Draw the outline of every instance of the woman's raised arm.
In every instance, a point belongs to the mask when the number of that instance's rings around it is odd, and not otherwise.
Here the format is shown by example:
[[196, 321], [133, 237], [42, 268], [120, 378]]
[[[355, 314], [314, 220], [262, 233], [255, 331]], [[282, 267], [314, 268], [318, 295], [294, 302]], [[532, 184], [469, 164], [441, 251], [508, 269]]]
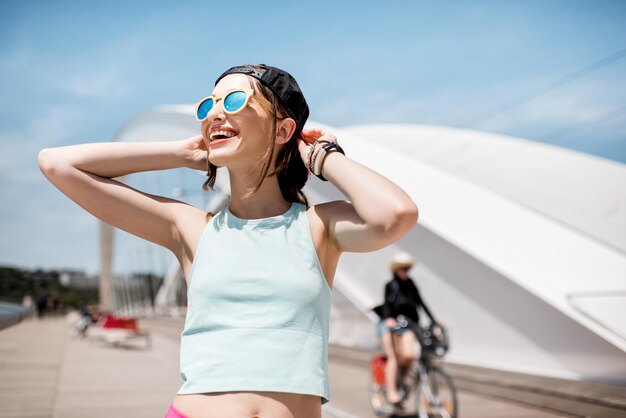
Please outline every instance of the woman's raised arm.
[[195, 222], [203, 216], [204, 212], [183, 202], [142, 192], [112, 178], [138, 172], [169, 169], [183, 167], [202, 169], [206, 167], [207, 150], [201, 136], [178, 141], [160, 142], [119, 142], [91, 143], [44, 149], [39, 152], [38, 160], [41, 171], [57, 188], [80, 206], [99, 219], [116, 227], [172, 250], [180, 260], [182, 245], [179, 230], [191, 227], [188, 222]]
[[[384, 247], [396, 241], [414, 227], [418, 218], [418, 209], [410, 197], [398, 186], [380, 174], [338, 152], [332, 152], [323, 159], [322, 173], [325, 178], [334, 185], [347, 197], [349, 201], [337, 201], [316, 205], [316, 211], [326, 226], [328, 238], [338, 252], [370, 252]], [[322, 130], [304, 130], [303, 134], [308, 142], [326, 139], [336, 143], [335, 135]], [[300, 144], [301, 152], [304, 156], [305, 146]]]

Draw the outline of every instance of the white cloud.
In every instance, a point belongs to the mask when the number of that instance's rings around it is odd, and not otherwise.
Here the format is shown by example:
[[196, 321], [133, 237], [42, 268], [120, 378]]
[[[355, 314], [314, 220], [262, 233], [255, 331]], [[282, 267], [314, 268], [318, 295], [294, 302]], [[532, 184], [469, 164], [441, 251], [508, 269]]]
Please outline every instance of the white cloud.
[[23, 43], [19, 48], [15, 48], [0, 59], [0, 71], [4, 79], [30, 80], [29, 88], [40, 92], [50, 90], [69, 94], [78, 98], [92, 98], [117, 100], [122, 97], [126, 97], [133, 91], [130, 76], [136, 68], [144, 66], [140, 62], [142, 48], [151, 40], [142, 35], [135, 38], [125, 38], [121, 40], [88, 50], [77, 50], [73, 53], [65, 54], [62, 59], [43, 48], [39, 48], [39, 44]]
[[53, 143], [68, 137], [71, 133], [75, 133], [80, 122], [83, 111], [77, 107], [71, 106], [54, 106], [46, 109], [43, 114], [32, 119], [27, 130], [27, 135], [37, 143]]
[[524, 104], [498, 115], [477, 126], [477, 128], [500, 132], [523, 131], [542, 133], [561, 127], [573, 126], [591, 122], [613, 111], [616, 107], [608, 99], [597, 97], [597, 90], [578, 89], [556, 93], [524, 103]]
[[30, 49], [23, 47], [17, 47], [12, 49], [12, 53], [5, 53], [0, 61], [0, 71], [20, 71], [26, 69], [33, 62], [34, 58], [33, 53]]
[[[518, 82], [486, 86], [476, 89], [471, 86], [446, 86], [423, 95], [390, 90], [367, 90], [357, 97], [353, 95], [331, 99], [315, 107], [314, 119], [331, 124], [343, 122], [349, 124], [372, 123], [415, 123], [465, 127], [463, 123], [486, 114], [505, 101], [493, 97], [513, 98], [522, 96], [520, 92], [531, 91], [536, 82], [526, 81], [523, 86]], [[475, 129], [496, 132], [533, 139], [550, 140], [542, 137], [551, 132], [569, 127], [582, 126], [595, 121], [623, 106], [626, 96], [626, 82], [619, 80], [594, 79], [579, 83], [571, 88], [563, 88], [522, 104], [496, 115], [473, 127]], [[622, 129], [615, 123], [614, 130]]]
[[94, 72], [88, 71], [83, 71], [68, 78], [58, 80], [58, 86], [73, 95], [78, 97], [93, 98], [117, 99], [128, 96], [131, 90], [123, 75], [119, 69], [115, 68], [101, 68]]
[[2, 143], [3, 151], [0, 155], [0, 173], [11, 178], [23, 178], [23, 176], [32, 176], [36, 169], [37, 176], [41, 175], [36, 167], [36, 157], [39, 150], [49, 145], [61, 142], [81, 129], [81, 117], [83, 112], [78, 107], [68, 106], [46, 107], [42, 114], [31, 119], [23, 131], [0, 134], [0, 143]]
[[11, 180], [2, 192], [3, 205], [0, 209], [0, 264], [8, 264], [28, 266], [63, 267], [79, 267], [88, 266], [93, 271], [97, 266], [97, 220], [60, 193], [39, 174], [39, 180], [27, 185]]

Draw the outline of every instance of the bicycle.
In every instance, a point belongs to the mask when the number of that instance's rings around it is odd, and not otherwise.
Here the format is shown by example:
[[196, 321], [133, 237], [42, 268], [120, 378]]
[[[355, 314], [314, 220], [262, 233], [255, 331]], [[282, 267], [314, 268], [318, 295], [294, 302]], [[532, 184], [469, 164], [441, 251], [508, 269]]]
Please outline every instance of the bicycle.
[[386, 401], [386, 393], [385, 370], [387, 356], [383, 354], [375, 355], [370, 362], [370, 403], [377, 416], [387, 417], [404, 408], [404, 404], [411, 393], [415, 393], [416, 410], [418, 418], [456, 418], [458, 414], [458, 404], [456, 390], [451, 378], [438, 364], [449, 348], [447, 332], [444, 327], [439, 324], [433, 323], [428, 328], [424, 328], [410, 319], [400, 315], [397, 319], [396, 326], [389, 330], [397, 333], [400, 329], [408, 327], [416, 334], [417, 340], [422, 348], [420, 358], [414, 361], [405, 372], [400, 367], [397, 376], [398, 391], [401, 397], [398, 409]]

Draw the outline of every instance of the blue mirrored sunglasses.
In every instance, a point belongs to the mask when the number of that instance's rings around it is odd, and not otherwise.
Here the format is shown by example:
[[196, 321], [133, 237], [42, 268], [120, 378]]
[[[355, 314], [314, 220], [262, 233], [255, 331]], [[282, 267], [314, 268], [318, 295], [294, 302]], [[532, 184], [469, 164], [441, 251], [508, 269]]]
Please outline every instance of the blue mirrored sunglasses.
[[224, 112], [228, 114], [232, 114], [237, 113], [245, 107], [249, 101], [250, 97], [254, 94], [254, 90], [239, 89], [227, 92], [223, 99], [219, 97], [212, 95], [201, 100], [196, 106], [196, 118], [199, 122], [205, 120], [215, 104], [221, 100]]

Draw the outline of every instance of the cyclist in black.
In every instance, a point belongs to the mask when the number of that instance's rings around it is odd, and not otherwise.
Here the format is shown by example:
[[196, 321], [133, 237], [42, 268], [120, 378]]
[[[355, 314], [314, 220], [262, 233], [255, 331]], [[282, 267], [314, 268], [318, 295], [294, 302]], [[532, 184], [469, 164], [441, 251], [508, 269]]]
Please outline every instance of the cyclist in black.
[[387, 385], [387, 401], [392, 404], [397, 404], [401, 398], [397, 390], [396, 381], [399, 366], [406, 370], [419, 355], [419, 344], [416, 344], [416, 335], [408, 328], [404, 328], [398, 333], [390, 333], [389, 328], [395, 326], [397, 316], [402, 315], [419, 323], [419, 308], [421, 307], [432, 323], [436, 322], [431, 312], [423, 301], [417, 288], [408, 273], [415, 263], [410, 254], [402, 252], [395, 254], [390, 267], [394, 277], [385, 285], [385, 304], [373, 308], [380, 318], [377, 329], [377, 334], [381, 341], [381, 345], [387, 357], [385, 374]]

